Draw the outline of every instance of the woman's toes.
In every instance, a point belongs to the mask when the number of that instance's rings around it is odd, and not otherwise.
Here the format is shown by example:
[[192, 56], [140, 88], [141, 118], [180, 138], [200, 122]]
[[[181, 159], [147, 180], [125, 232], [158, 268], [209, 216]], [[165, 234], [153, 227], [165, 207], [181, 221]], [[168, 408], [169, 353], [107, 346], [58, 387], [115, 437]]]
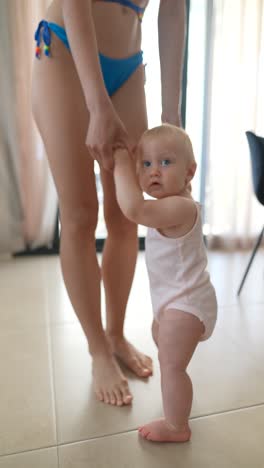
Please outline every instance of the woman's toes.
[[104, 395], [104, 402], [108, 404], [110, 404], [110, 396], [109, 392], [105, 392]]
[[132, 398], [128, 385], [128, 382], [122, 373], [112, 353], [110, 356], [99, 357], [93, 361], [93, 366], [94, 390], [98, 399], [99, 400], [107, 404], [122, 406], [122, 404], [131, 404]]
[[150, 374], [150, 376], [153, 372], [153, 366], [152, 359], [148, 357], [147, 357], [143, 360], [145, 361], [141, 361], [141, 365], [144, 370], [147, 369], [147, 370]]
[[96, 396], [99, 401], [104, 401], [104, 397], [102, 392], [101, 391], [97, 391], [96, 393], [95, 391]]
[[114, 393], [112, 393], [110, 399], [111, 406], [112, 405], [116, 405], [117, 404], [116, 397]]
[[147, 362], [146, 360], [145, 365], [152, 373], [153, 369], [153, 362], [151, 358], [147, 358]]
[[121, 406], [123, 405], [123, 401], [122, 394], [119, 388], [116, 388], [114, 392], [115, 393], [116, 403], [117, 406]]
[[138, 371], [138, 375], [142, 376], [143, 377], [148, 377], [152, 375], [152, 370], [144, 366], [140, 366]]
[[123, 400], [125, 405], [129, 405], [131, 404], [133, 399], [132, 395], [129, 395], [125, 396]]
[[130, 364], [131, 368], [138, 376], [143, 377], [149, 375], [149, 371], [137, 358], [133, 358], [132, 360], [131, 358], [131, 362]]
[[123, 402], [122, 396], [119, 396], [117, 399], [117, 406], [123, 406], [124, 403]]
[[133, 398], [131, 394], [129, 389], [127, 380], [123, 378], [120, 389], [123, 404], [127, 405], [130, 404], [131, 404]]
[[127, 389], [123, 389], [122, 394], [122, 400], [125, 405], [127, 405], [131, 404], [133, 398], [129, 391], [128, 387]]
[[142, 367], [142, 376], [147, 376], [145, 377], [152, 375], [152, 370], [148, 368], [144, 367], [143, 369]]
[[131, 403], [133, 399], [133, 398], [128, 389], [122, 392], [122, 399], [124, 404], [126, 405], [131, 404]]
[[141, 359], [143, 358], [138, 357], [134, 357], [131, 361], [131, 367], [138, 376], [143, 377], [147, 377], [151, 375], [152, 375], [152, 360], [149, 358]]

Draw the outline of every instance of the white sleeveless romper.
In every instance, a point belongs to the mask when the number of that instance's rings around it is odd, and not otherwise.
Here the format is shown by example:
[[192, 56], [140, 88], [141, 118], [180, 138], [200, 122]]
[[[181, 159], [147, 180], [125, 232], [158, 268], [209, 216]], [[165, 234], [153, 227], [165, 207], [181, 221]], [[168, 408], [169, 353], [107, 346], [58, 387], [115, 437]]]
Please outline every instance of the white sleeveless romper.
[[200, 206], [197, 202], [197, 217], [193, 228], [184, 236], [177, 238], [169, 238], [162, 235], [155, 229], [149, 227], [146, 238], [146, 263], [149, 277], [150, 289], [154, 318], [159, 322], [159, 316], [162, 310], [171, 309], [175, 309], [190, 313], [198, 317], [203, 323], [205, 327], [205, 332], [201, 340], [205, 340], [209, 338], [213, 331], [215, 326], [217, 315], [217, 302], [214, 288], [210, 280], [209, 274], [206, 269], [207, 263], [207, 256], [203, 238]]

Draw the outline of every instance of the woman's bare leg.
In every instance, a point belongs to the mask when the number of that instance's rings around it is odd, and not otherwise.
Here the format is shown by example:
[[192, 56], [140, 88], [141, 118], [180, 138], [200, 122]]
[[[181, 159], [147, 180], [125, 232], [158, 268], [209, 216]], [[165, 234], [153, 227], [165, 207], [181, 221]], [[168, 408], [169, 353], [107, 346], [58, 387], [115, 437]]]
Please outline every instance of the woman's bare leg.
[[[104, 192], [104, 211], [108, 234], [103, 252], [102, 273], [106, 296], [107, 332], [113, 351], [127, 366], [139, 376], [146, 377], [152, 374], [152, 360], [140, 352], [124, 338], [123, 330], [126, 307], [134, 274], [138, 249], [137, 226], [125, 218], [118, 205], [115, 194], [115, 188], [112, 174], [102, 169], [101, 175]], [[142, 65], [115, 94], [112, 99], [114, 105], [130, 136], [136, 143], [147, 127], [147, 121], [144, 88], [144, 72]]]
[[45, 145], [58, 194], [62, 230], [61, 241], [61, 262], [65, 284], [74, 309], [79, 319], [89, 344], [89, 350], [93, 359], [93, 372], [95, 392], [98, 398], [104, 402], [119, 405], [131, 403], [132, 397], [128, 388], [128, 384], [112, 354], [101, 323], [100, 290], [101, 273], [98, 264], [96, 255], [94, 234], [97, 222], [98, 205], [92, 159], [90, 158], [85, 145], [85, 139], [89, 118], [79, 81], [73, 63], [71, 55], [57, 38], [53, 36], [51, 60], [44, 57], [35, 64], [33, 80], [33, 110], [36, 121]]
[[191, 410], [193, 396], [192, 383], [190, 378], [186, 371], [187, 367], [204, 331], [204, 325], [197, 317], [189, 313], [177, 310], [166, 310], [161, 316], [159, 326], [158, 344], [159, 350], [159, 357], [161, 373], [161, 384], [165, 419], [156, 420], [140, 428], [140, 434], [149, 440], [163, 442], [184, 442], [189, 440], [191, 433], [188, 422]]

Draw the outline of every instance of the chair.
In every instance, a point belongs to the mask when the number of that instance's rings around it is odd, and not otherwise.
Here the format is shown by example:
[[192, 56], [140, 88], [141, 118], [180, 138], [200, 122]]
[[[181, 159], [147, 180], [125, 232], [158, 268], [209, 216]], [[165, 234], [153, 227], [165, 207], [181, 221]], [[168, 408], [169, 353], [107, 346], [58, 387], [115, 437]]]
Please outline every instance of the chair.
[[[254, 192], [257, 199], [264, 206], [264, 138], [256, 135], [252, 131], [247, 131], [246, 134], [248, 142], [250, 152], [252, 172], [253, 184]], [[257, 251], [262, 240], [264, 232], [264, 225], [258, 238], [247, 267], [238, 290], [237, 295], [239, 296], [254, 258]]]

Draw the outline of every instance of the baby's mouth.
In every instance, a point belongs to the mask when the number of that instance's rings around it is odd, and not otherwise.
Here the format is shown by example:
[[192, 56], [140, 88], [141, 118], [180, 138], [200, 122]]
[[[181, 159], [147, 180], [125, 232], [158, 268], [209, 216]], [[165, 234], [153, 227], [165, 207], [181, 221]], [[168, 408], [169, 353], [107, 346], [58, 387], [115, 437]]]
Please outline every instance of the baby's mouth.
[[160, 186], [161, 184], [159, 182], [155, 181], [156, 182], [152, 182], [150, 185], [150, 188], [155, 188]]

